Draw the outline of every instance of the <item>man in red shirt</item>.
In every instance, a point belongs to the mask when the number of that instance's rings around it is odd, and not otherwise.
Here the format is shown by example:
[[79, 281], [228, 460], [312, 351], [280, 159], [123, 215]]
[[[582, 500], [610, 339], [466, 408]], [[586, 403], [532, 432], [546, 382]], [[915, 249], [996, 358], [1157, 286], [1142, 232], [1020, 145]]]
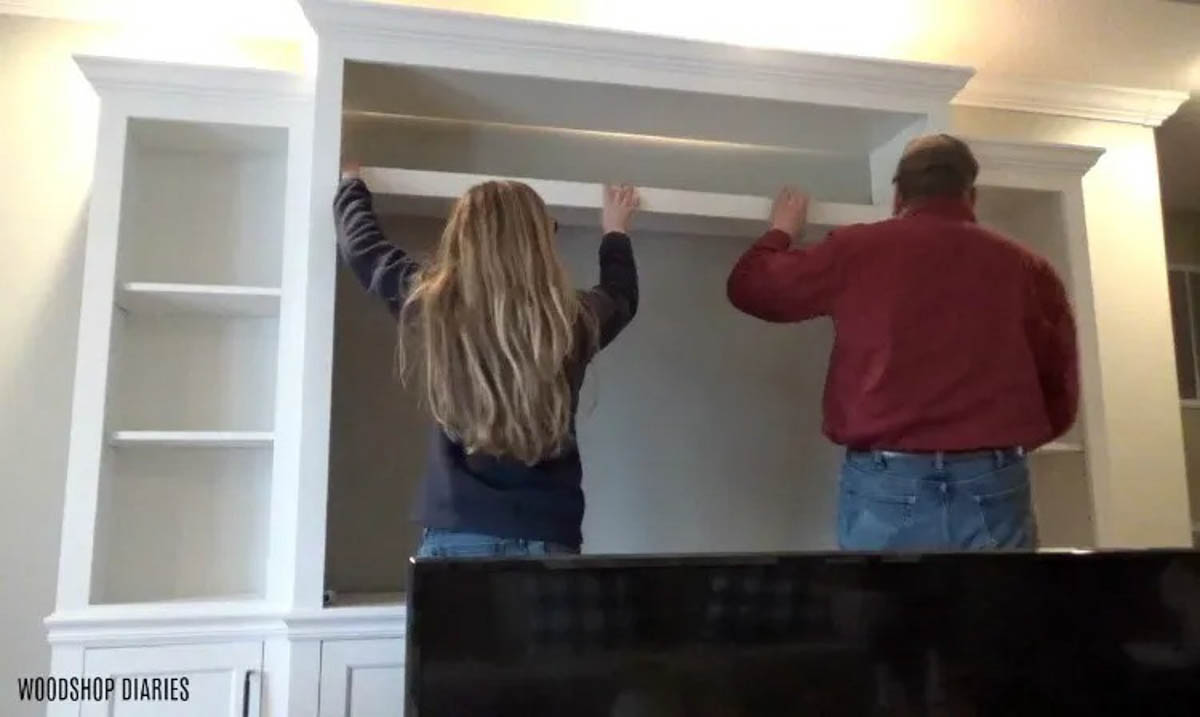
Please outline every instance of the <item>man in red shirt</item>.
[[836, 330], [824, 397], [824, 431], [829, 439], [848, 448], [841, 477], [837, 529], [839, 545], [851, 550], [1022, 549], [1035, 547], [1036, 533], [1025, 453], [1065, 433], [1075, 420], [1078, 402], [1078, 377], [1074, 319], [1061, 281], [1047, 261], [1001, 235], [978, 225], [973, 212], [978, 164], [966, 143], [945, 134], [914, 139], [906, 148], [894, 176], [893, 217], [882, 222], [837, 228], [823, 241], [792, 249], [806, 222], [808, 198], [785, 188], [773, 206], [770, 229], [739, 259], [728, 280], [728, 297], [739, 310], [770, 322], [797, 322], [823, 316], [832, 317]]

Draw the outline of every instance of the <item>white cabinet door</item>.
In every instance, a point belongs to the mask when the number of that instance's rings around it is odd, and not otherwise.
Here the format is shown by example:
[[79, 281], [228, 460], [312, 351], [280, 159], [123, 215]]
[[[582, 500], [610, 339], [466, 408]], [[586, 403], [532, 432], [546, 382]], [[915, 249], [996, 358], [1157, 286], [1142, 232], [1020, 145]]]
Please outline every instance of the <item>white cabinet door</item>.
[[263, 662], [263, 647], [261, 642], [245, 642], [122, 648], [87, 649], [84, 656], [84, 675], [95, 678], [111, 678], [112, 691], [107, 700], [84, 702], [81, 717], [259, 717], [261, 701], [261, 673]]
[[403, 638], [327, 641], [322, 644], [320, 699], [319, 717], [400, 717], [404, 712], [405, 686], [404, 662], [405, 656], [405, 642]]

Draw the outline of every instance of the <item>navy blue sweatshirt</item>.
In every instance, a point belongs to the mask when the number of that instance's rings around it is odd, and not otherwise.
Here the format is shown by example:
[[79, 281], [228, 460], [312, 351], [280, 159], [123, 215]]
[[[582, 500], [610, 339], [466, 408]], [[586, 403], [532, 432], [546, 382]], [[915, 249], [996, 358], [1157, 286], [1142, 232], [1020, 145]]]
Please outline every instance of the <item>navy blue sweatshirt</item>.
[[[485, 534], [498, 537], [549, 541], [577, 548], [582, 544], [581, 526], [585, 503], [581, 485], [582, 470], [572, 417], [572, 444], [559, 455], [531, 466], [512, 459], [468, 453], [435, 425], [423, 489], [420, 518], [426, 528]], [[382, 299], [395, 316], [403, 305], [419, 264], [383, 235], [373, 210], [371, 194], [361, 179], [345, 179], [340, 184], [333, 207], [341, 256], [361, 284], [372, 294]], [[597, 318], [600, 331], [597, 352], [613, 340], [635, 315], [638, 303], [638, 277], [630, 240], [625, 234], [615, 232], [604, 235], [599, 251], [600, 283], [591, 290], [579, 292], [585, 308]], [[594, 353], [581, 339], [578, 352], [564, 366], [572, 394], [572, 416], [576, 407], [586, 368]]]

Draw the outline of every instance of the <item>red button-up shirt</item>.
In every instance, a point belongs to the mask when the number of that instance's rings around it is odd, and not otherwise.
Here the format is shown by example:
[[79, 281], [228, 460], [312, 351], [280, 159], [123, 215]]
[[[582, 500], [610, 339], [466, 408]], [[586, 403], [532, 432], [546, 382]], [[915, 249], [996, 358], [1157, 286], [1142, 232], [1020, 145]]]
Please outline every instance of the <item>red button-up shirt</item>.
[[836, 331], [824, 396], [824, 431], [831, 441], [854, 448], [911, 451], [957, 451], [1020, 446], [1030, 450], [1061, 435], [1074, 423], [1079, 402], [1075, 325], [1063, 284], [1047, 261], [993, 231], [979, 226], [968, 203], [936, 198], [883, 222], [838, 228], [823, 241], [794, 249], [785, 231], [767, 231], [737, 263], [728, 279], [728, 298], [741, 311], [771, 322], [795, 322], [822, 316], [832, 317]]

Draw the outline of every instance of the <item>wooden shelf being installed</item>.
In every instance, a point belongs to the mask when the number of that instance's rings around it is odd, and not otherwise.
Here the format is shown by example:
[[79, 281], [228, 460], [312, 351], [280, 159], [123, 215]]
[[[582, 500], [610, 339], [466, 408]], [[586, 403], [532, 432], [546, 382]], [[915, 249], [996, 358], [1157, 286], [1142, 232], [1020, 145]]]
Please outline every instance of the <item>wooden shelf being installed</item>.
[[[756, 236], [765, 230], [772, 200], [766, 197], [641, 187], [641, 208], [634, 221], [635, 229], [667, 232], [724, 236]], [[363, 179], [378, 198], [376, 209], [381, 212], [444, 218], [453, 202], [472, 186], [495, 177], [477, 174], [371, 167], [362, 169]], [[603, 185], [594, 183], [509, 177], [528, 184], [543, 198], [557, 221], [568, 226], [598, 227]], [[809, 212], [810, 227], [817, 229], [879, 220], [885, 217], [887, 209], [871, 205], [824, 202], [812, 202]], [[817, 231], [810, 231], [809, 236], [819, 238]]]
[[270, 432], [231, 431], [227, 432], [211, 431], [117, 431], [111, 435], [110, 443], [115, 446], [134, 447], [139, 446], [217, 448], [270, 448], [274, 440], [274, 434]]
[[143, 282], [126, 282], [119, 287], [116, 300], [118, 306], [132, 313], [156, 315], [169, 314], [203, 314], [227, 316], [265, 317], [278, 315], [281, 291], [275, 288], [244, 286]]

